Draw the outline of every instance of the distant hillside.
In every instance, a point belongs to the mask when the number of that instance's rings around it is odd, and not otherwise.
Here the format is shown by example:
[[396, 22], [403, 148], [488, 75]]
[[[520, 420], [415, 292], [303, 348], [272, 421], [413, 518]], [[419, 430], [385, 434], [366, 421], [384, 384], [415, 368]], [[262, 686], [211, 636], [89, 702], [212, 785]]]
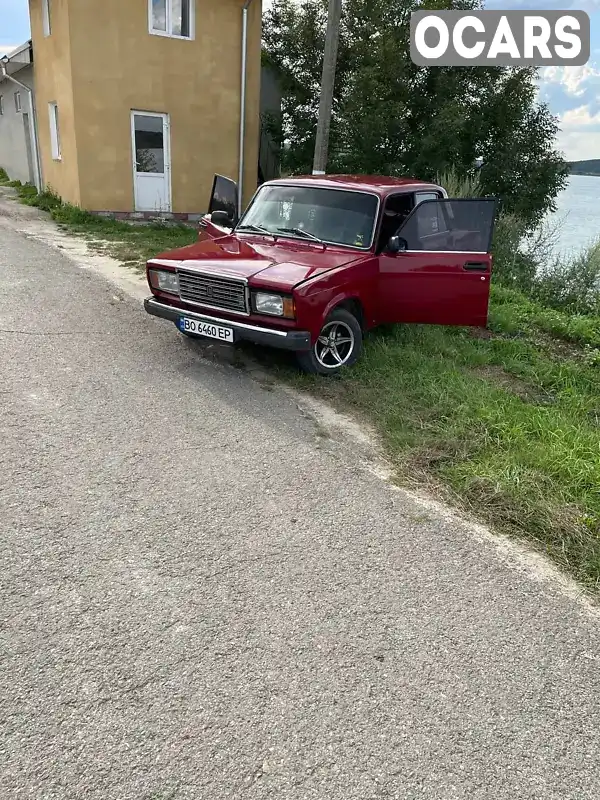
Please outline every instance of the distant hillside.
[[571, 174], [588, 175], [596, 175], [600, 176], [600, 159], [592, 159], [594, 160], [589, 160], [570, 162], [569, 165]]

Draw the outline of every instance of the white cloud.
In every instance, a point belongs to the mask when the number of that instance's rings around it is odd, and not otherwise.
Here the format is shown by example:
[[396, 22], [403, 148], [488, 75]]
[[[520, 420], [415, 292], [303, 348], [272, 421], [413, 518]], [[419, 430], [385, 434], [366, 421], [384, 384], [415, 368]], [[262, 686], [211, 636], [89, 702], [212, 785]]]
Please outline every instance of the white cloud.
[[593, 83], [600, 83], [600, 70], [588, 64], [584, 66], [546, 67], [541, 72], [541, 81], [550, 84], [559, 84], [564, 87], [566, 94], [576, 97], [582, 96], [586, 89], [586, 85]]
[[560, 132], [558, 136], [558, 146], [565, 153], [568, 160], [582, 160], [600, 157], [600, 111], [593, 111], [589, 105], [583, 105], [564, 111], [560, 116]]
[[564, 153], [568, 161], [575, 161], [593, 159], [598, 159], [600, 150], [598, 144], [600, 137], [600, 128], [597, 130], [590, 131], [580, 130], [565, 130], [558, 134], [557, 141], [557, 148]]
[[7, 55], [9, 54], [19, 46], [20, 45], [12, 44], [1, 44], [0, 42], [0, 56], [5, 54]]
[[600, 158], [600, 69], [597, 63], [579, 67], [549, 67], [540, 71], [540, 100], [548, 103], [551, 110], [559, 117], [560, 131], [557, 141], [558, 146], [565, 154], [568, 160], [579, 160], [591, 158]]
[[573, 109], [569, 109], [559, 116], [560, 122], [563, 130], [570, 129], [575, 129], [586, 128], [590, 126], [600, 126], [600, 111], [593, 113], [588, 105], [583, 105]]

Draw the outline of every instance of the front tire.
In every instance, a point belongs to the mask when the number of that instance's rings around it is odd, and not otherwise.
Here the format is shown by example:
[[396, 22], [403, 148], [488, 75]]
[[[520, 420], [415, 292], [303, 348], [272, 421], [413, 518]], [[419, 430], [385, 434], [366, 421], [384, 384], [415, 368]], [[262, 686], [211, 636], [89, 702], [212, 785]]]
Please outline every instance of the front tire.
[[339, 308], [331, 312], [327, 318], [316, 341], [312, 346], [311, 350], [297, 353], [297, 358], [300, 368], [307, 373], [332, 376], [356, 363], [362, 353], [363, 339], [361, 327], [355, 316], [345, 309]]

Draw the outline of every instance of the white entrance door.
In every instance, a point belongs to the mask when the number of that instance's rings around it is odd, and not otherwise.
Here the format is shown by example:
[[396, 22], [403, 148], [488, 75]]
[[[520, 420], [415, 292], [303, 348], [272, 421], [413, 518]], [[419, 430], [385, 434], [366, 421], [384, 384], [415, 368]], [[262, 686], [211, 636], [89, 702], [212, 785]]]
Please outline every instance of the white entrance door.
[[140, 211], [171, 212], [170, 160], [170, 126], [168, 114], [162, 114], [136, 111], [132, 111], [131, 117], [135, 210]]

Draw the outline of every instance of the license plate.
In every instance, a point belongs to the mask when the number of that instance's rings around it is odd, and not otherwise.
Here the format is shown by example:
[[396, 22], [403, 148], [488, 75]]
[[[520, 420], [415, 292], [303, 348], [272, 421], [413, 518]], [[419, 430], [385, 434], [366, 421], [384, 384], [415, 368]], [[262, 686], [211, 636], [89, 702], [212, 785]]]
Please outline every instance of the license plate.
[[185, 333], [189, 333], [207, 337], [230, 343], [234, 341], [234, 334], [233, 329], [195, 319], [184, 317], [179, 317], [178, 326], [181, 331]]

